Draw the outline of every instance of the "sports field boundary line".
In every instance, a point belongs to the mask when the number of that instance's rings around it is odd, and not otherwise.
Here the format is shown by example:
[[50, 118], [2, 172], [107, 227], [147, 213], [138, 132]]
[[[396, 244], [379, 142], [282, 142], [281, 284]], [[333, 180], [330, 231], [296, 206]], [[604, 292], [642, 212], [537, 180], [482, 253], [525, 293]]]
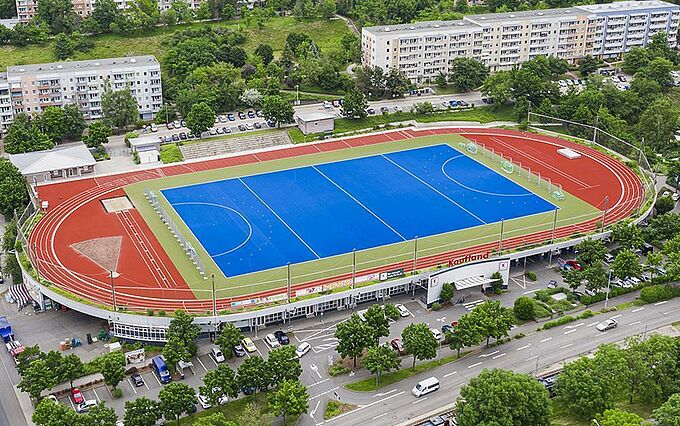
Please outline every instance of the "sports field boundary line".
[[312, 168], [331, 183], [343, 192], [359, 205], [381, 222], [398, 236], [404, 241], [408, 241], [408, 239], [406, 238], [384, 220], [380, 217], [351, 194], [346, 190], [317, 168], [314, 164]]
[[282, 224], [288, 228], [310, 251], [313, 254], [319, 259], [322, 258], [311, 248], [312, 247], [294, 231], [290, 225], [281, 218], [278, 213], [275, 212], [273, 208], [272, 208], [251, 188], [243, 181], [241, 177], [236, 178], [268, 209], [280, 220]]
[[381, 154], [379, 155], [399, 168], [419, 181], [426, 186], [446, 199], [453, 204], [457, 206], [482, 223], [482, 224], [487, 225], [488, 223], [481, 219], [461, 205], [454, 201], [449, 197], [438, 190], [411, 172], [394, 161], [385, 156], [385, 154]]
[[[506, 197], [525, 197], [535, 195], [537, 195], [532, 192], [527, 190], [527, 192], [522, 194], [509, 194], [495, 193], [481, 190], [470, 187], [465, 185], [461, 183], [457, 180], [453, 178], [445, 171], [445, 166], [451, 161], [463, 157], [470, 158], [462, 154], [457, 156], [450, 158], [443, 163], [441, 167], [442, 174], [455, 184], [462, 188], [470, 191], [479, 193], [491, 196]], [[501, 175], [494, 170], [491, 170], [495, 173], [520, 187], [521, 189], [527, 189], [513, 181]], [[491, 169], [487, 165], [487, 168]]]

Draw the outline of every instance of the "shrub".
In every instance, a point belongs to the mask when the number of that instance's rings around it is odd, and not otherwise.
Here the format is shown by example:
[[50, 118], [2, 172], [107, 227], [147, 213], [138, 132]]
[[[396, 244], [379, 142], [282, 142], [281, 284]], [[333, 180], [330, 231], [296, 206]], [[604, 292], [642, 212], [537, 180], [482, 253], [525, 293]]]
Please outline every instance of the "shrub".
[[673, 287], [669, 285], [652, 285], [642, 289], [640, 293], [640, 299], [647, 303], [652, 303], [671, 299], [675, 297], [680, 296], [680, 288]]
[[159, 316], [165, 316], [166, 314], [167, 313], [163, 310], [159, 310], [158, 313]]
[[440, 303], [436, 302], [434, 302], [431, 307], [431, 308], [433, 311], [437, 311], [441, 310], [442, 307]]
[[534, 283], [537, 279], [537, 276], [535, 272], [531, 271], [527, 271], [526, 270], [525, 275], [530, 281], [534, 281]]
[[548, 303], [550, 299], [550, 295], [547, 290], [537, 290], [535, 293], [534, 298], [544, 303]]
[[545, 329], [549, 329], [562, 325], [575, 321], [577, 318], [567, 315], [565, 316], [561, 317], [556, 320], [546, 322], [543, 326], [542, 328]]
[[525, 334], [523, 333], [518, 333], [513, 337], [516, 339], [520, 339], [525, 337]]
[[121, 389], [117, 387], [118, 388], [114, 388], [111, 392], [112, 396], [117, 399], [122, 397], [123, 395], [123, 393]]
[[328, 369], [328, 374], [332, 377], [334, 377], [349, 373], [350, 369], [346, 367], [341, 363], [336, 363]]
[[516, 317], [521, 320], [529, 320], [534, 318], [535, 314], [535, 302], [527, 296], [523, 296], [515, 299], [513, 310]]
[[586, 319], [594, 316], [595, 314], [590, 310], [586, 310], [578, 316], [578, 319]]
[[154, 316], [155, 313], [153, 309], [148, 309], [147, 311], [147, 315], [150, 316]]

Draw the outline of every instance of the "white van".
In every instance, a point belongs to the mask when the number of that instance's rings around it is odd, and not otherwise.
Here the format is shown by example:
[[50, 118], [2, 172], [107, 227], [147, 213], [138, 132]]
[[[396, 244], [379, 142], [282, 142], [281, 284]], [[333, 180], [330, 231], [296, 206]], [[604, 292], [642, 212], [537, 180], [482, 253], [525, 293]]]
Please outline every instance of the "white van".
[[435, 377], [431, 377], [421, 381], [414, 386], [412, 390], [413, 396], [420, 397], [434, 391], [438, 390], [440, 386], [439, 380]]

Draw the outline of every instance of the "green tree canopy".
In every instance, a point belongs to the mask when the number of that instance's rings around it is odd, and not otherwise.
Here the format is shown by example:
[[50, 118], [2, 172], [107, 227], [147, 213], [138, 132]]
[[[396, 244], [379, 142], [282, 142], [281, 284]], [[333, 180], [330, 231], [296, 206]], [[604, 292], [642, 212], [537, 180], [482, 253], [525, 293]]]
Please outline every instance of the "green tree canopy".
[[521, 296], [515, 300], [513, 310], [516, 317], [521, 320], [528, 320], [533, 319], [535, 314], [534, 309], [534, 301], [530, 298], [525, 296]]
[[227, 365], [223, 363], [218, 365], [216, 369], [208, 371], [203, 378], [204, 385], [200, 387], [199, 391], [202, 395], [206, 396], [212, 405], [220, 405], [220, 400], [224, 394], [225, 395], [231, 398], [237, 397], [239, 393], [239, 388], [234, 371]]
[[367, 115], [368, 104], [362, 93], [356, 89], [352, 89], [347, 92], [344, 98], [344, 102], [341, 108], [342, 113], [345, 117], [349, 118], [364, 119]]
[[104, 377], [105, 383], [115, 389], [118, 385], [125, 377], [125, 357], [124, 353], [120, 351], [116, 351], [107, 355], [101, 359], [100, 366], [100, 371]]
[[127, 426], [155, 426], [162, 415], [160, 410], [160, 406], [159, 402], [150, 399], [146, 397], [142, 397], [125, 402], [125, 409], [124, 424]]
[[43, 399], [36, 407], [32, 415], [32, 422], [37, 426], [68, 426], [77, 425], [80, 420], [77, 413], [69, 407], [64, 404], [58, 403], [48, 399]]
[[112, 129], [103, 121], [95, 121], [89, 126], [87, 135], [83, 137], [83, 141], [88, 147], [93, 148], [99, 147], [103, 144], [108, 142], [108, 138], [112, 133]]
[[179, 419], [182, 414], [188, 413], [197, 402], [195, 390], [184, 383], [176, 382], [171, 382], [163, 387], [159, 393], [160, 407], [162, 412], [167, 420], [175, 420], [179, 426]]
[[243, 335], [240, 330], [232, 323], [227, 322], [223, 325], [222, 329], [219, 333], [214, 342], [219, 346], [221, 350], [224, 355], [230, 358], [233, 356], [233, 350], [234, 346], [238, 346], [243, 338]]
[[578, 252], [577, 256], [577, 260], [585, 264], [589, 265], [599, 261], [599, 262], [604, 261], [605, 254], [609, 251], [602, 241], [603, 240], [588, 238], [577, 244], [575, 248]]
[[377, 346], [369, 347], [366, 357], [363, 361], [365, 367], [372, 373], [376, 375], [376, 383], [379, 383], [382, 373], [388, 372], [394, 369], [399, 369], [400, 365], [400, 361], [396, 352], [386, 345], [381, 345]]
[[680, 425], [680, 393], [677, 393], [670, 396], [669, 399], [658, 408], [653, 411], [653, 415], [659, 424], [661, 426], [676, 426]]
[[416, 360], [425, 360], [434, 358], [437, 353], [437, 348], [439, 344], [428, 327], [426, 323], [420, 323], [416, 324], [410, 324], [406, 326], [402, 333], [402, 340], [405, 350], [413, 356], [412, 370], [415, 370], [415, 366]]
[[268, 370], [271, 375], [271, 384], [277, 384], [285, 380], [294, 380], [299, 378], [302, 373], [302, 369], [299, 358], [296, 355], [295, 348], [294, 346], [286, 345], [272, 350], [269, 352], [269, 356], [267, 362]]
[[630, 249], [641, 248], [644, 242], [641, 231], [635, 224], [628, 220], [626, 220], [615, 224], [612, 231], [612, 240], [619, 243], [622, 248]]
[[28, 194], [25, 180], [18, 170], [8, 159], [0, 158], [0, 213], [4, 216], [6, 220], [10, 220], [14, 215], [15, 210], [20, 213], [25, 207], [28, 202]]
[[448, 303], [452, 300], [454, 292], [454, 288], [452, 284], [450, 283], [445, 283], [442, 285], [442, 289], [439, 297], [443, 304], [444, 303]]
[[286, 422], [286, 416], [297, 416], [308, 411], [308, 395], [305, 387], [297, 380], [285, 380], [279, 384], [277, 390], [268, 396], [268, 403], [271, 411], [278, 415], [282, 415], [285, 424]]
[[480, 62], [475, 59], [462, 57], [456, 57], [453, 61], [450, 67], [449, 81], [458, 89], [464, 91], [468, 91], [480, 87], [485, 80], [489, 73], [486, 65]]
[[290, 102], [289, 102], [278, 95], [272, 95], [264, 98], [262, 102], [262, 112], [266, 120], [276, 122], [279, 127], [281, 123], [289, 123], [293, 121], [294, 110]]
[[29, 116], [24, 113], [19, 113], [14, 118], [5, 137], [4, 143], [5, 151], [10, 154], [22, 153], [42, 150], [46, 150], [52, 148], [54, 144], [50, 137], [43, 132], [39, 126], [39, 123], [35, 120], [31, 120]]
[[596, 416], [598, 422], [593, 421], [591, 426], [595, 426], [598, 424], [601, 426], [640, 426], [644, 420], [644, 419], [636, 414], [616, 409], [609, 409]]
[[631, 277], [639, 278], [642, 273], [642, 265], [639, 257], [629, 249], [624, 249], [619, 252], [611, 266], [612, 269], [617, 277], [624, 279]]
[[491, 337], [498, 339], [507, 336], [510, 329], [514, 322], [514, 316], [512, 310], [501, 306], [500, 301], [488, 301], [476, 306], [470, 314], [470, 318], [477, 323], [482, 334], [486, 339], [487, 346]]
[[193, 134], [200, 136], [207, 130], [214, 125], [215, 117], [215, 112], [206, 102], [201, 102], [192, 106], [190, 111], [187, 116], [187, 126]]
[[338, 344], [336, 348], [341, 357], [351, 357], [356, 368], [356, 358], [362, 354], [364, 349], [372, 345], [374, 341], [373, 338], [373, 330], [365, 322], [361, 320], [357, 314], [352, 314], [348, 321], [339, 323], [336, 327], [335, 336], [338, 340]]
[[105, 123], [111, 127], [119, 129], [123, 129], [135, 123], [139, 118], [138, 106], [137, 101], [128, 88], [121, 90], [113, 91], [107, 81], [104, 92], [101, 99], [102, 114]]
[[469, 383], [461, 388], [460, 397], [456, 403], [456, 418], [459, 426], [495, 425], [525, 425], [546, 426], [550, 425], [550, 409], [548, 392], [542, 384], [528, 375], [500, 369], [489, 370], [485, 369], [478, 376], [471, 379]]
[[380, 337], [385, 337], [389, 335], [389, 320], [386, 315], [385, 312], [381, 306], [377, 304], [372, 304], [364, 315], [364, 321], [368, 324], [372, 331], [374, 342], [377, 346], [379, 342]]
[[245, 359], [239, 366], [237, 370], [237, 381], [240, 387], [254, 388], [256, 390], [265, 391], [271, 383], [271, 374], [265, 360], [258, 356], [253, 356]]

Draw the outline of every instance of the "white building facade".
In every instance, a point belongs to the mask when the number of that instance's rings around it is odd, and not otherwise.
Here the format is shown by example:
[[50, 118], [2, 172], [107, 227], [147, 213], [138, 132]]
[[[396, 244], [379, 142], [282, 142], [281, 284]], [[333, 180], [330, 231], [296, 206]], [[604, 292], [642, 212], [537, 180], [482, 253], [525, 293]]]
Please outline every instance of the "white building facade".
[[568, 8], [466, 16], [463, 20], [449, 21], [432, 21], [401, 25], [368, 27], [362, 29], [362, 61], [364, 65], [377, 66], [385, 70], [396, 68], [404, 72], [407, 77], [415, 82], [425, 82], [434, 78], [440, 73], [448, 73], [451, 64], [456, 57], [474, 58], [486, 64], [491, 71], [506, 70], [540, 55], [553, 56], [572, 62], [588, 55], [603, 58], [617, 57], [635, 47], [646, 46], [653, 35], [663, 31], [669, 35], [669, 44], [675, 48], [680, 14], [680, 6], [657, 0], [645, 1], [629, 1], [607, 4], [579, 6]]
[[101, 98], [108, 83], [113, 91], [128, 88], [136, 99], [141, 119], [152, 119], [162, 105], [161, 69], [158, 60], [153, 56], [132, 57], [14, 66], [8, 67], [7, 73], [0, 75], [0, 128], [6, 129], [16, 114], [23, 113], [34, 115], [43, 111], [46, 107], [53, 106], [62, 107], [68, 104], [76, 104], [87, 120], [102, 118]]

